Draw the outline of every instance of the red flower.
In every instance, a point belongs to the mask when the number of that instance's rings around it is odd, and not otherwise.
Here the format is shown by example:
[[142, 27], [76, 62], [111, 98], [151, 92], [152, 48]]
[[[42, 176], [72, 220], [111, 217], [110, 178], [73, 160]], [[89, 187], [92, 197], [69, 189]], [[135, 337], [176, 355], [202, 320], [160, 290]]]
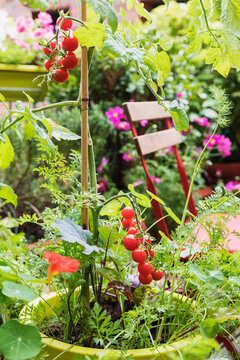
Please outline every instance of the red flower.
[[48, 280], [49, 286], [50, 288], [51, 277], [55, 275], [57, 275], [63, 272], [72, 273], [76, 272], [78, 269], [80, 265], [79, 261], [75, 259], [71, 259], [70, 257], [66, 256], [67, 257], [62, 256], [59, 254], [48, 251], [47, 251], [43, 254], [43, 258], [48, 260], [48, 261], [50, 265], [48, 268]]

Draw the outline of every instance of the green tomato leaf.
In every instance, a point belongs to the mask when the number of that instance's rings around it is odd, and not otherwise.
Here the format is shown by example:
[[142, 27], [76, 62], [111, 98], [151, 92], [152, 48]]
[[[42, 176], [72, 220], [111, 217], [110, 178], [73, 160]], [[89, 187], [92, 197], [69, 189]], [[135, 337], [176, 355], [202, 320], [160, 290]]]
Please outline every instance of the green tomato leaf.
[[184, 109], [179, 106], [176, 100], [175, 100], [171, 103], [170, 110], [170, 111], [175, 128], [180, 132], [185, 131], [187, 131], [189, 127], [189, 119]]
[[137, 202], [141, 205], [145, 207], [151, 208], [149, 207], [151, 207], [151, 203], [148, 197], [142, 194], [135, 191], [133, 186], [131, 183], [129, 186], [128, 184], [128, 189], [130, 190], [133, 195], [135, 195], [136, 199]]
[[176, 223], [180, 225], [181, 223], [181, 221], [177, 216], [170, 208], [166, 206], [165, 202], [155, 195], [149, 191], [147, 191], [147, 192], [151, 198], [158, 202], [162, 205], [164, 206], [164, 208], [168, 214]]
[[109, 227], [99, 227], [98, 230], [105, 245], [107, 245], [107, 243], [109, 243], [109, 247], [111, 247], [113, 243], [118, 242], [119, 242], [126, 236], [126, 232], [125, 231], [119, 232]]
[[139, 3], [138, 0], [134, 0], [135, 6], [135, 8], [139, 16], [145, 18], [147, 20], [151, 20], [151, 16], [149, 12], [144, 8], [144, 4], [143, 3]]
[[118, 22], [117, 15], [114, 9], [107, 0], [87, 0], [90, 4], [93, 10], [98, 14], [100, 14], [101, 18], [104, 18], [102, 19], [108, 18], [108, 22], [113, 32], [115, 32], [118, 26]]
[[2, 284], [3, 288], [2, 289], [2, 293], [7, 296], [11, 298], [15, 298], [21, 300], [27, 301], [28, 302], [33, 300], [37, 297], [36, 296], [32, 290], [25, 286], [14, 282], [8, 281], [4, 281]]
[[164, 51], [166, 51], [170, 50], [173, 44], [174, 40], [167, 35], [165, 35], [160, 38], [159, 43], [161, 47]]
[[25, 122], [25, 124], [23, 128], [24, 130], [25, 137], [27, 140], [31, 140], [36, 134], [36, 131], [32, 123], [29, 119], [26, 119]]
[[240, 38], [240, 4], [239, 0], [222, 0], [221, 3], [221, 20], [225, 26], [225, 28], [229, 30], [235, 35]]
[[16, 209], [17, 205], [17, 196], [14, 192], [12, 188], [5, 184], [1, 183], [0, 184], [0, 198], [7, 200], [5, 201], [11, 203], [15, 206]]
[[76, 140], [80, 139], [80, 136], [72, 132], [68, 129], [55, 122], [51, 119], [50, 118], [46, 118], [42, 120], [42, 123], [45, 125], [49, 132], [51, 137], [53, 137], [59, 140], [63, 139], [64, 140]]
[[100, 49], [103, 46], [106, 35], [105, 30], [105, 26], [102, 24], [95, 21], [90, 21], [85, 23], [86, 27], [80, 27], [74, 31], [74, 34], [77, 38], [81, 46], [91, 47], [95, 47], [95, 46]]
[[[50, 5], [48, 0], [20, 0], [24, 5], [30, 7], [28, 8], [37, 9], [41, 9], [39, 10], [44, 11], [48, 9]], [[56, 0], [53, 1], [56, 3]]]
[[171, 69], [171, 67], [170, 60], [168, 55], [165, 51], [161, 51], [161, 52], [156, 54], [156, 58], [159, 65], [159, 67], [163, 75], [164, 79], [165, 80], [166, 80], [168, 76]]
[[47, 133], [40, 127], [36, 124], [37, 123], [32, 122], [34, 128], [37, 134], [40, 138], [40, 140], [44, 143], [48, 145], [53, 155], [55, 152], [55, 148], [53, 143]]
[[1, 169], [5, 169], [9, 166], [12, 161], [14, 157], [14, 150], [10, 141], [7, 135], [5, 134], [4, 136], [5, 142], [1, 140], [0, 141], [0, 167]]
[[209, 318], [205, 320], [200, 324], [200, 331], [203, 337], [206, 338], [215, 338], [215, 337], [219, 331], [220, 328], [218, 323], [217, 320], [210, 318]]
[[5, 102], [5, 98], [0, 92], [0, 101]]
[[120, 215], [121, 211], [122, 204], [121, 203], [120, 198], [119, 201], [115, 200], [112, 201], [107, 204], [101, 209], [100, 214], [102, 216], [104, 216], [115, 217], [116, 215]]
[[39, 353], [41, 349], [41, 336], [39, 332], [35, 326], [29, 325], [25, 325], [21, 324], [16, 320], [10, 320], [2, 325], [0, 328], [0, 349], [4, 355], [8, 360], [22, 360], [31, 359], [35, 357]]
[[115, 56], [116, 57], [121, 57], [124, 62], [127, 62], [128, 60], [127, 53], [126, 49], [125, 44], [119, 34], [116, 33], [112, 35], [108, 35], [107, 39], [106, 39], [102, 48], [102, 51], [106, 51], [106, 52], [111, 54]]

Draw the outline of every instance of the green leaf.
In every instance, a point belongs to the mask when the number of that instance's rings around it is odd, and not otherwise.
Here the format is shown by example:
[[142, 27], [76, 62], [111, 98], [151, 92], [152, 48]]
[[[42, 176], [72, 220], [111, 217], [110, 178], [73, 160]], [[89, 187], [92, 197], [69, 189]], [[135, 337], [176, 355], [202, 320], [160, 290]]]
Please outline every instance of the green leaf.
[[179, 106], [176, 100], [175, 99], [172, 103], [171, 101], [170, 111], [175, 128], [180, 132], [185, 131], [187, 131], [189, 127], [189, 119], [184, 109]]
[[27, 98], [29, 103], [29, 107], [31, 103], [34, 103], [34, 99], [29, 95], [25, 92], [23, 91], [24, 94]]
[[1, 169], [5, 169], [9, 166], [12, 161], [14, 157], [14, 150], [10, 141], [7, 135], [5, 134], [4, 136], [5, 142], [4, 142], [0, 140], [0, 167]]
[[221, 20], [227, 29], [231, 31], [232, 33], [238, 37], [240, 37], [240, 4], [239, 0], [222, 0], [221, 3]]
[[109, 227], [99, 227], [98, 230], [101, 237], [104, 242], [105, 246], [107, 245], [107, 242], [109, 242], [109, 247], [111, 247], [113, 243], [118, 242], [119, 242], [125, 237], [126, 233], [125, 231], [119, 232]]
[[37, 134], [41, 139], [41, 141], [48, 145], [53, 155], [55, 152], [55, 148], [53, 143], [47, 133], [40, 127], [35, 123], [34, 122], [32, 123], [35, 130]]
[[151, 203], [148, 197], [142, 194], [135, 191], [133, 186], [131, 183], [129, 186], [128, 184], [128, 189], [130, 190], [133, 195], [135, 195], [136, 199], [137, 202], [141, 205], [145, 207], [149, 207], [149, 208], [151, 207]]
[[106, 52], [111, 54], [115, 56], [116, 57], [121, 57], [124, 62], [127, 62], [128, 60], [127, 53], [124, 41], [123, 40], [119, 35], [119, 34], [116, 33], [112, 35], [110, 34], [105, 41], [103, 46], [102, 51], [106, 51]]
[[168, 55], [165, 51], [161, 51], [161, 52], [156, 54], [156, 58], [159, 65], [159, 66], [164, 78], [164, 80], [166, 80], [168, 76], [171, 69], [171, 67], [170, 60]]
[[110, 281], [114, 281], [112, 280], [117, 279], [119, 278], [119, 272], [117, 270], [106, 267], [100, 267], [102, 268], [98, 268], [97, 267], [96, 272], [104, 277]]
[[102, 19], [108, 18], [108, 22], [114, 33], [117, 29], [118, 23], [117, 15], [114, 9], [107, 0], [87, 0], [90, 4], [93, 10], [100, 15]]
[[224, 280], [224, 276], [222, 272], [217, 270], [212, 270], [214, 271], [207, 271], [206, 274], [207, 276], [205, 281], [212, 287], [216, 287], [220, 285]]
[[53, 226], [56, 227], [59, 231], [62, 239], [68, 242], [73, 243], [77, 242], [78, 243], [84, 247], [86, 249], [82, 252], [87, 255], [91, 254], [94, 250], [98, 252], [100, 248], [94, 245], [89, 245], [88, 243], [91, 238], [92, 238], [92, 234], [89, 230], [85, 230], [80, 226], [74, 223], [71, 219], [67, 218], [63, 219], [58, 218], [54, 221]]
[[72, 132], [68, 129], [55, 122], [51, 119], [50, 118], [46, 118], [42, 120], [43, 124], [45, 125], [48, 130], [50, 125], [50, 136], [55, 138], [58, 140], [62, 140], [60, 139], [67, 140], [76, 140], [80, 139], [80, 136]]
[[215, 338], [215, 337], [219, 331], [220, 328], [218, 323], [217, 320], [210, 318], [209, 318], [205, 320], [200, 324], [200, 331], [203, 337], [206, 338], [211, 338], [211, 339]]
[[5, 102], [5, 98], [0, 92], [0, 101]]
[[126, 16], [126, 12], [121, 6], [120, 8], [120, 14], [124, 19]]
[[165, 209], [168, 214], [176, 223], [180, 225], [181, 223], [181, 221], [177, 216], [170, 208], [166, 206], [165, 202], [155, 195], [149, 191], [146, 192], [149, 194], [150, 198], [151, 197], [156, 201], [160, 203], [160, 204], [164, 206]]
[[112, 201], [107, 204], [101, 209], [100, 214], [102, 216], [106, 216], [115, 217], [116, 215], [120, 215], [121, 211], [122, 204], [121, 203], [120, 198], [119, 201], [115, 200]]
[[103, 46], [106, 35], [105, 30], [105, 26], [102, 24], [94, 21], [90, 21], [85, 23], [86, 27], [81, 27], [75, 30], [74, 34], [78, 39], [80, 46], [93, 47], [97, 46], [96, 47], [100, 49]]
[[195, 17], [198, 17], [202, 15], [202, 10], [201, 5], [199, 1], [200, 0], [190, 0], [188, 4], [188, 11], [189, 15], [191, 15]]
[[231, 276], [228, 278], [228, 282], [232, 283], [236, 285], [240, 286], [240, 278], [236, 276]]
[[202, 281], [206, 281], [207, 275], [197, 266], [193, 264], [190, 264], [189, 267], [190, 272], [192, 272], [196, 277]]
[[144, 8], [144, 4], [142, 3], [140, 3], [136, 0], [134, 0], [135, 6], [135, 8], [139, 16], [145, 18], [147, 20], [151, 20], [151, 16], [149, 12]]
[[25, 325], [21, 324], [16, 320], [10, 320], [2, 325], [0, 329], [0, 348], [5, 357], [9, 360], [22, 360], [31, 359], [35, 357], [39, 353], [41, 349], [41, 336], [39, 332], [35, 326], [29, 325]]
[[1, 183], [0, 184], [0, 198], [2, 198], [6, 200], [6, 202], [12, 203], [15, 207], [16, 209], [17, 205], [17, 196], [14, 192], [12, 188], [5, 184]]
[[22, 112], [22, 110], [23, 112], [25, 107], [22, 101], [18, 100], [15, 102], [15, 105], [17, 110]]
[[50, 4], [48, 0], [20, 0], [22, 3], [30, 8], [35, 9], [41, 9], [39, 10], [44, 11], [48, 9]]
[[7, 296], [11, 298], [15, 298], [21, 300], [28, 301], [28, 302], [33, 300], [37, 297], [36, 296], [32, 290], [25, 286], [14, 282], [8, 281], [4, 281], [2, 284], [3, 288], [2, 289], [2, 293]]
[[174, 41], [173, 41], [172, 37], [171, 39], [168, 35], [164, 35], [160, 38], [159, 43], [160, 45], [163, 50], [166, 51], [170, 50], [172, 46]]
[[24, 127], [23, 126], [25, 137], [27, 140], [31, 140], [36, 134], [36, 131], [32, 123], [29, 119], [26, 119]]

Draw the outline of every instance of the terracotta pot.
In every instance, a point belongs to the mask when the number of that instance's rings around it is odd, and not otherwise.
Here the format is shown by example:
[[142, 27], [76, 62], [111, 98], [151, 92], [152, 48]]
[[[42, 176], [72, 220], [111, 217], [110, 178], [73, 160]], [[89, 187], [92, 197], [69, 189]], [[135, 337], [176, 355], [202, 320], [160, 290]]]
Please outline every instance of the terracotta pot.
[[[91, 359], [95, 355], [100, 356], [104, 351], [104, 354], [109, 355], [109, 359], [113, 358], [116, 359], [122, 359], [120, 350], [107, 350], [90, 348], [72, 345], [59, 341], [42, 334], [42, 344], [45, 345], [44, 351], [49, 354], [47, 358], [48, 360], [53, 359], [58, 356], [62, 360], [84, 359], [87, 354]], [[168, 360], [173, 359], [173, 355], [179, 353], [176, 349], [180, 350], [191, 344], [193, 340], [198, 341], [201, 339], [201, 335], [192, 336], [194, 335], [189, 335], [188, 337], [173, 343], [172, 346], [166, 345], [161, 345], [156, 349], [152, 348], [128, 350], [124, 355], [126, 358], [131, 355], [131, 358], [138, 360], [150, 360], [154, 357], [155, 360]], [[31, 323], [35, 312], [38, 311], [37, 313], [40, 318], [50, 317], [53, 313], [52, 308], [59, 305], [60, 301], [60, 295], [55, 293], [48, 293], [50, 294], [45, 294], [31, 302], [23, 308], [20, 314], [20, 321], [26, 323]], [[174, 294], [175, 299], [180, 295]], [[185, 297], [181, 296], [184, 302]]]

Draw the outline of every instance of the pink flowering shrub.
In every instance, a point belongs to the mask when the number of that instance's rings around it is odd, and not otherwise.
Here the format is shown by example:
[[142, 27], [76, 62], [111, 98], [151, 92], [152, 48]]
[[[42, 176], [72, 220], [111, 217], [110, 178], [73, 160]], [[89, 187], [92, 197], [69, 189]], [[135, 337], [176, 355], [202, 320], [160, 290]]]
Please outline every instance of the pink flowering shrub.
[[228, 192], [238, 191], [240, 188], [240, 183], [236, 181], [229, 181], [229, 182], [225, 184], [225, 186]]
[[42, 60], [42, 52], [38, 51], [42, 48], [41, 44], [50, 39], [54, 36], [54, 27], [52, 24], [52, 19], [51, 15], [45, 12], [40, 12], [37, 19], [33, 20], [32, 18], [23, 16], [18, 16], [15, 21], [10, 17], [6, 11], [0, 10], [0, 17], [1, 21], [0, 26], [0, 63], [17, 64], [25, 64], [34, 63], [41, 64]]
[[[231, 155], [231, 151], [230, 151], [232, 143], [229, 138], [224, 136], [225, 135], [219, 135], [215, 134], [212, 138], [211, 140], [210, 140], [211, 136], [209, 133], [203, 143], [205, 146], [208, 142], [207, 148], [210, 149], [211, 149], [215, 146], [220, 154], [221, 154], [223, 158], [227, 157]], [[209, 143], [208, 144], [209, 139], [210, 141]]]

